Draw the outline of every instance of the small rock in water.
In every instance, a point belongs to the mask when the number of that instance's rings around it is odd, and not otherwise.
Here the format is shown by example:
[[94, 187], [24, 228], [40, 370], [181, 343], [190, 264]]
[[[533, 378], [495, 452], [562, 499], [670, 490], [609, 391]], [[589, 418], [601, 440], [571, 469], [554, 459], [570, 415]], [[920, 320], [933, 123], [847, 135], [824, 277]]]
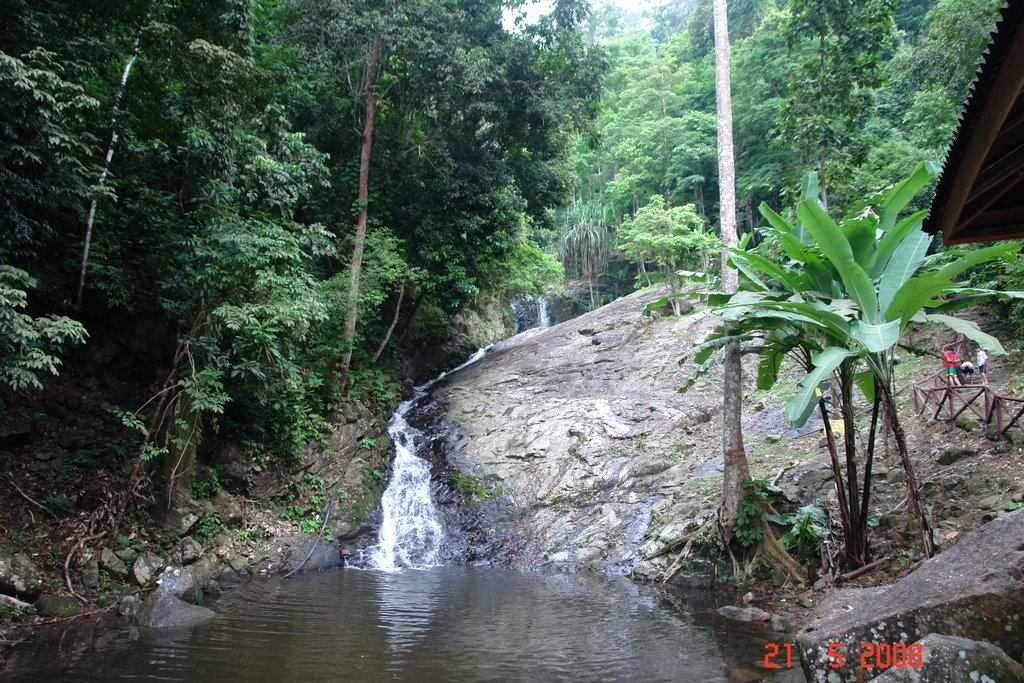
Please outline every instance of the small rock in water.
[[752, 683], [762, 680], [762, 674], [754, 670], [736, 667], [729, 669], [727, 674], [729, 683]]
[[759, 622], [768, 621], [772, 618], [770, 614], [756, 607], [748, 607], [724, 606], [717, 609], [718, 613], [728, 618], [740, 621], [749, 622]]

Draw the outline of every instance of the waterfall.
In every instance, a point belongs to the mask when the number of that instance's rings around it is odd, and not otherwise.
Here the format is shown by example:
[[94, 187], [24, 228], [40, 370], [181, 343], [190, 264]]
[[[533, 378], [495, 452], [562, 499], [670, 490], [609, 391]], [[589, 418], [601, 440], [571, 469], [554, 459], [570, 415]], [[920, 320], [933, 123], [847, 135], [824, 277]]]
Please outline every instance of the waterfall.
[[416, 438], [423, 434], [408, 423], [406, 416], [429, 392], [436, 383], [482, 358], [491, 346], [479, 350], [468, 360], [458, 367], [414, 388], [413, 395], [398, 406], [389, 423], [387, 431], [395, 446], [395, 454], [390, 482], [381, 500], [383, 516], [377, 544], [360, 552], [348, 565], [359, 568], [392, 570], [405, 567], [420, 568], [436, 566], [442, 562], [440, 553], [445, 534], [440, 515], [431, 497], [430, 463], [416, 455]]
[[538, 302], [538, 327], [545, 328], [551, 327], [552, 322], [548, 310], [548, 302], [546, 297], [540, 296]]
[[550, 327], [552, 322], [548, 308], [548, 299], [544, 296], [526, 295], [512, 299], [511, 306], [515, 319], [515, 333], [519, 333], [529, 329]]

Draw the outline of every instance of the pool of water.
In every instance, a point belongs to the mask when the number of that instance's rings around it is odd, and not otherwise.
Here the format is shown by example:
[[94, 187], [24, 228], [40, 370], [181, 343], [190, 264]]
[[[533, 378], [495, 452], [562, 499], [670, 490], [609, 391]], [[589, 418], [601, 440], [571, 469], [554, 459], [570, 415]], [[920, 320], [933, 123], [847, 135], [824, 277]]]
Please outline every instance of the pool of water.
[[802, 681], [798, 671], [763, 671], [759, 666], [772, 633], [724, 620], [716, 615], [706, 593], [674, 593], [603, 575], [518, 573], [487, 568], [444, 567], [390, 572], [347, 569], [252, 582], [209, 602], [219, 618], [195, 628], [159, 631], [84, 623], [48, 634], [9, 652], [7, 667], [0, 671], [2, 681], [109, 681], [132, 680], [189, 681], [663, 681]]

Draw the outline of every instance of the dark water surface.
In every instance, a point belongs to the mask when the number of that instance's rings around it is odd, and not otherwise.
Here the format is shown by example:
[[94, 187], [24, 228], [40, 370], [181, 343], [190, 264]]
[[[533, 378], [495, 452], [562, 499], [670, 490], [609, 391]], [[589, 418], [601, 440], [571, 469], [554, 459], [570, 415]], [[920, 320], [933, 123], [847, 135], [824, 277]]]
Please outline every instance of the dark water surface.
[[109, 681], [132, 680], [187, 681], [696, 681], [702, 683], [743, 680], [790, 681], [803, 680], [795, 671], [765, 672], [758, 667], [771, 632], [742, 628], [717, 616], [704, 593], [669, 593], [622, 578], [587, 574], [516, 573], [487, 568], [445, 567], [386, 573], [345, 569], [295, 577], [255, 581], [208, 603], [220, 616], [214, 621], [189, 629], [155, 631], [115, 628], [88, 628], [52, 634], [10, 652], [7, 668], [0, 671], [0, 681]]

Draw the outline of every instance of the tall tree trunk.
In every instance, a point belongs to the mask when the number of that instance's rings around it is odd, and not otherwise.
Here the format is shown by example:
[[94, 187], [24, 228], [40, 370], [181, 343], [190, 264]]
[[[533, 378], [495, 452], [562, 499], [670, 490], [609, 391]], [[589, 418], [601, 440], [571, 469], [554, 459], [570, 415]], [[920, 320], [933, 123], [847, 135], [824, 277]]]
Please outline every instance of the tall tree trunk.
[[[125, 65], [113, 102], [111, 118], [111, 138], [106, 151], [103, 167], [96, 186], [101, 189], [105, 184], [118, 138], [117, 122], [120, 102], [122, 98], [130, 71], [139, 53], [139, 47], [142, 30], [141, 24], [135, 33], [132, 53]], [[85, 280], [94, 223], [97, 207], [97, 199], [93, 197], [87, 217], [85, 238], [82, 255], [79, 280], [76, 294], [75, 305], [76, 312], [81, 309]]]
[[360, 282], [361, 266], [365, 244], [368, 213], [368, 189], [369, 169], [378, 100], [375, 92], [380, 48], [380, 39], [375, 39], [370, 49], [364, 78], [365, 98], [365, 110], [363, 131], [361, 142], [360, 165], [358, 183], [358, 202], [360, 207], [350, 267], [351, 268], [350, 283], [345, 324], [344, 349], [341, 371], [342, 391], [347, 383], [349, 369], [353, 352], [354, 338], [358, 312], [358, 298]]
[[[735, 174], [733, 146], [730, 71], [730, 49], [728, 32], [726, 0], [714, 0], [714, 19], [718, 142], [717, 146], [720, 184], [720, 217], [722, 242], [727, 246], [735, 246], [737, 242], [735, 207]], [[731, 344], [726, 347], [724, 359], [723, 415], [723, 450], [724, 460], [722, 513], [721, 517], [726, 539], [730, 539], [744, 494], [742, 483], [751, 479], [742, 437], [742, 368], [739, 344]], [[728, 253], [723, 250], [721, 265], [722, 288], [727, 292], [736, 292], [738, 288], [738, 274], [728, 263]]]

